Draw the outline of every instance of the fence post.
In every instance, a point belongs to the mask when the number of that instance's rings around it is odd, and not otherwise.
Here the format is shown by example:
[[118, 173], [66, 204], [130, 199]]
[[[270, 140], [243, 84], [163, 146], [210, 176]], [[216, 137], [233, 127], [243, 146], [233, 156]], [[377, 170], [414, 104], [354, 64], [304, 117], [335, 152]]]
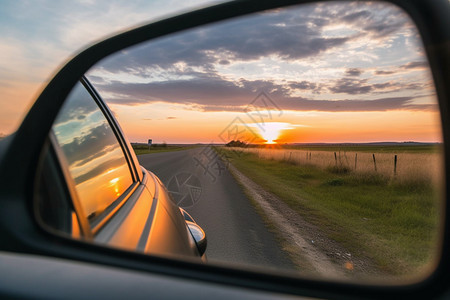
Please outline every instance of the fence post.
[[311, 151], [309, 154], [309, 159], [311, 162]]
[[397, 175], [397, 155], [395, 155], [394, 158], [394, 175]]
[[355, 153], [355, 167], [354, 167], [356, 171], [357, 167], [357, 153]]
[[290, 163], [291, 159], [292, 151], [291, 153], [290, 151], [289, 160], [288, 160]]
[[334, 152], [335, 162], [336, 167], [337, 165], [337, 157], [336, 152]]
[[377, 172], [376, 160], [375, 155], [374, 153], [373, 155], [373, 159], [375, 172]]

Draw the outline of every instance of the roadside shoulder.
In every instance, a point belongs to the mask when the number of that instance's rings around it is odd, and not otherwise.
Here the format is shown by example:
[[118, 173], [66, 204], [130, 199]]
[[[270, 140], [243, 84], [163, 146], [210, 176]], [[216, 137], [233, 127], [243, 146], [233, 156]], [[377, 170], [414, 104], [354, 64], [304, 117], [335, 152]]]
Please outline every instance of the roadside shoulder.
[[329, 238], [316, 226], [306, 221], [296, 212], [280, 199], [251, 180], [230, 163], [228, 166], [229, 171], [244, 189], [246, 193], [262, 212], [266, 222], [274, 229], [281, 242], [281, 246], [285, 250], [301, 272], [309, 275], [316, 274], [323, 278], [336, 279], [341, 279], [351, 275], [353, 277], [357, 274], [363, 277], [370, 275], [372, 279], [374, 275], [380, 275], [369, 260], [355, 257], [350, 252], [337, 242]]

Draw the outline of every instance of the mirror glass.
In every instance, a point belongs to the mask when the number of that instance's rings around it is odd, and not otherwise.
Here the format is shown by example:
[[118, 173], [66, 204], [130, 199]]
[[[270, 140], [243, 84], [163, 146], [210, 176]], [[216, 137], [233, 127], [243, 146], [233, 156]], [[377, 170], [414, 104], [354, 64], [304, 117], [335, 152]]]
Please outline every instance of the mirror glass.
[[73, 90], [60, 112], [53, 127], [53, 133], [56, 138], [57, 144], [67, 161], [67, 166], [74, 183], [81, 209], [80, 213], [87, 219], [91, 227], [95, 227], [102, 215], [111, 209], [127, 188], [131, 186], [133, 180], [126, 159], [114, 133], [108, 121], [84, 86], [80, 82]]
[[197, 28], [150, 41], [122, 51], [101, 61], [86, 74], [89, 80], [114, 113], [136, 153], [140, 164], [155, 175], [165, 185], [173, 203], [185, 209], [206, 233], [208, 241], [206, 253], [209, 263], [245, 268], [259, 268], [263, 273], [272, 270], [293, 272], [302, 276], [355, 281], [378, 280], [399, 283], [424, 276], [433, 268], [438, 254], [443, 175], [442, 133], [438, 103], [430, 69], [417, 28], [404, 12], [390, 3], [354, 2], [316, 3], [273, 10]]

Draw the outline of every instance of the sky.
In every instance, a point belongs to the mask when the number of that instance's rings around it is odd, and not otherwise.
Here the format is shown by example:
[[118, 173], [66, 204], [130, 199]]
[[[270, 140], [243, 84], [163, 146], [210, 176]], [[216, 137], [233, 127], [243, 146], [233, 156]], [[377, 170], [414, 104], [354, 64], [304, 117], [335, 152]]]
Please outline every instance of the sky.
[[[418, 33], [408, 17], [396, 7], [384, 4], [358, 3], [322, 3], [272, 11], [207, 26], [158, 39], [121, 52], [105, 59], [88, 72], [88, 77], [112, 109], [131, 142], [145, 142], [150, 138], [157, 143], [225, 143], [233, 139], [256, 143], [412, 141], [432, 142], [441, 141], [439, 115], [434, 87]], [[81, 1], [63, 4], [43, 1], [32, 7], [27, 1], [7, 2], [1, 12], [0, 53], [0, 90], [1, 96], [0, 133], [9, 134], [16, 128], [27, 109], [56, 68], [80, 49], [108, 34], [136, 24], [172, 13], [173, 7], [182, 10], [204, 5], [207, 1], [158, 1], [150, 2]]]
[[17, 129], [30, 107], [44, 87], [58, 70], [77, 53], [97, 41], [114, 34], [136, 26], [194, 9], [214, 4], [220, 2], [213, 0], [129, 0], [83, 0], [63, 1], [41, 0], [32, 1], [24, 0], [2, 0], [0, 6], [0, 136], [7, 135], [13, 132]]
[[434, 86], [418, 32], [407, 16], [399, 8], [383, 3], [358, 3], [321, 3], [281, 9], [235, 19], [173, 35], [125, 50], [104, 60], [88, 72], [90, 79], [112, 108], [131, 140], [145, 142], [149, 137], [158, 142], [179, 143], [220, 143], [238, 139], [250, 143], [289, 143], [411, 141], [432, 142], [441, 141], [438, 109]]

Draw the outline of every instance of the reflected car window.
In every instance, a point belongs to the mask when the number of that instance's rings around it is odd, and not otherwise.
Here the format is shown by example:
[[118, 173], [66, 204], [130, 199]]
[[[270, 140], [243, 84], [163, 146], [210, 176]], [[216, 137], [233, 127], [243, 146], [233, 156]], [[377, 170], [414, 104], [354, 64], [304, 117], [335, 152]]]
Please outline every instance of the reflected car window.
[[78, 84], [72, 91], [62, 109], [53, 127], [53, 131], [60, 147], [68, 163], [70, 173], [73, 178], [83, 211], [92, 225], [99, 216], [121, 196], [132, 183], [132, 178], [122, 150], [107, 120], [88, 92], [82, 85]]

